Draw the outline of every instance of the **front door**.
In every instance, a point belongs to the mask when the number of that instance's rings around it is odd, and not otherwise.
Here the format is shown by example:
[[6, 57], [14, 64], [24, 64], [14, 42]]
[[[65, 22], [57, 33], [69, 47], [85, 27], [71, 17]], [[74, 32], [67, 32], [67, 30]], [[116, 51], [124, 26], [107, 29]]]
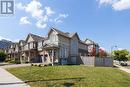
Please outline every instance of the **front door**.
[[71, 57], [71, 60], [72, 64], [76, 64], [76, 57]]
[[67, 63], [67, 58], [62, 58], [61, 61], [61, 65], [66, 65]]

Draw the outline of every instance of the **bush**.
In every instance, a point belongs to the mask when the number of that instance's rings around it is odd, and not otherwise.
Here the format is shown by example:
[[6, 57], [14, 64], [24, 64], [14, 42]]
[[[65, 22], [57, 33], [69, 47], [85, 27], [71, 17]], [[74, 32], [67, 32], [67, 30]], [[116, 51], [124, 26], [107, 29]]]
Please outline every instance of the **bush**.
[[18, 60], [8, 60], [8, 63], [15, 64], [20, 64], [20, 61]]
[[7, 64], [10, 60], [7, 59], [3, 62], [7, 62]]
[[41, 67], [43, 65], [39, 64], [38, 67]]
[[0, 62], [4, 62], [6, 58], [7, 55], [3, 52], [0, 52]]
[[21, 64], [21, 62], [19, 61], [15, 61], [15, 64]]
[[8, 62], [8, 63], [15, 64], [15, 60], [11, 60], [9, 61]]
[[25, 63], [29, 63], [27, 60]]
[[34, 64], [31, 64], [31, 66], [34, 66]]

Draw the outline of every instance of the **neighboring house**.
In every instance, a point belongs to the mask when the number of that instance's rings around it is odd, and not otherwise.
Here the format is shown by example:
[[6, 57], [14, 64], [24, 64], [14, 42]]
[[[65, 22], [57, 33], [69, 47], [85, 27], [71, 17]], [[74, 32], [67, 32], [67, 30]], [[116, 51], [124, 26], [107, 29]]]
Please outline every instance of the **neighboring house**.
[[[13, 57], [19, 57], [16, 59], [19, 59], [21, 63], [30, 62], [41, 62], [45, 63], [60, 64], [82, 64], [82, 60], [81, 60], [80, 56], [90, 56], [88, 50], [88, 46], [93, 45], [93, 49], [95, 47], [97, 49], [99, 48], [98, 44], [93, 43], [90, 44], [88, 40], [82, 41], [80, 39], [77, 33], [70, 33], [66, 32], [66, 33], [61, 31], [54, 28], [51, 28], [47, 35], [47, 37], [42, 37], [32, 34], [28, 34], [28, 35], [25, 41], [24, 40], [20, 40], [19, 43], [11, 45], [9, 52], [10, 58]], [[15, 54], [17, 53], [18, 55]], [[17, 49], [18, 47], [18, 51]], [[97, 50], [96, 52], [98, 52]]]
[[20, 58], [21, 62], [25, 63], [23, 62], [40, 62], [40, 60], [38, 56], [39, 56], [38, 49], [38, 42], [44, 39], [45, 38], [32, 34], [28, 34], [28, 35], [25, 41], [21, 41], [19, 42], [21, 49], [21, 50]]
[[50, 62], [50, 63], [52, 62], [62, 64], [80, 64], [80, 59], [79, 59], [80, 57], [79, 56], [80, 54], [87, 55], [87, 43], [86, 45], [83, 41], [82, 43], [77, 33], [69, 34], [71, 33], [65, 33], [54, 28], [53, 28], [49, 31], [47, 39], [45, 41], [44, 39], [43, 46], [38, 48], [42, 48], [43, 52], [40, 54], [44, 56], [42, 57], [44, 62]]
[[15, 59], [20, 60], [19, 55], [19, 44], [18, 43], [14, 43], [12, 44], [11, 44], [9, 49], [8, 52], [8, 59], [11, 60], [17, 60]]
[[98, 56], [99, 54], [99, 45], [93, 41], [89, 39], [86, 39], [85, 42], [88, 46], [88, 56]]

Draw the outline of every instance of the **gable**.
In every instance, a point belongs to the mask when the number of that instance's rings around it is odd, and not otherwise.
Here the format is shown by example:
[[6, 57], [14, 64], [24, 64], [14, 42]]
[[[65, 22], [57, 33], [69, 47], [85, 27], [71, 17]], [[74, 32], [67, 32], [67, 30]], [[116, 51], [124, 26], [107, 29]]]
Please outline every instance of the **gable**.
[[28, 36], [26, 40], [27, 43], [32, 42], [34, 41], [31, 35], [28, 35]]
[[49, 37], [52, 35], [57, 35], [57, 31], [56, 33], [53, 29], [51, 29], [48, 34], [48, 38]]
[[48, 31], [48, 36], [49, 38], [50, 34], [54, 33], [57, 34], [57, 32], [52, 29], [50, 29], [49, 33]]
[[85, 42], [87, 44], [95, 44], [95, 42], [89, 39], [86, 39]]
[[71, 39], [76, 40], [80, 40], [78, 34], [76, 32], [71, 38]]
[[21, 45], [23, 45], [22, 41], [19, 41], [19, 45], [23, 46]]
[[22, 47], [23, 43], [22, 42], [19, 43]]

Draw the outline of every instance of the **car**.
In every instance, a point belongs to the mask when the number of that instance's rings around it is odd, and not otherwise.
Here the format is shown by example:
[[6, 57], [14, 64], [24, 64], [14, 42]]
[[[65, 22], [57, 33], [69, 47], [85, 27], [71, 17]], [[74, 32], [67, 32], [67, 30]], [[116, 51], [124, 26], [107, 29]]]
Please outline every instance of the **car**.
[[121, 61], [120, 65], [123, 66], [127, 66], [128, 65], [126, 61]]

